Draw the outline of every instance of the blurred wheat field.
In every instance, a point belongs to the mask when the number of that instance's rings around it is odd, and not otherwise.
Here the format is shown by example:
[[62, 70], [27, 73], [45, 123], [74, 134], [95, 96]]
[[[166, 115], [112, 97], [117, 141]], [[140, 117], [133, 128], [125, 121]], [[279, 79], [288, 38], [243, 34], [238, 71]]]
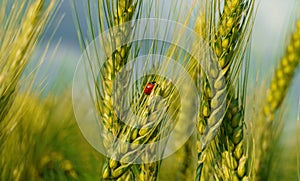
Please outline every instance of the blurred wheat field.
[[[120, 27], [101, 42], [104, 48], [94, 52], [106, 54], [104, 60], [89, 59], [86, 65], [94, 65], [102, 61], [104, 65], [95, 68], [100, 72], [93, 82], [96, 86], [95, 108], [100, 119], [98, 124], [104, 125], [100, 135], [104, 149], [112, 150], [118, 155], [113, 158], [101, 154], [89, 144], [77, 123], [73, 108], [71, 82], [65, 83], [65, 69], [60, 71], [53, 85], [47, 85], [47, 75], [44, 79], [39, 72], [45, 62], [46, 52], [40, 57], [36, 67], [29, 66], [43, 39], [43, 32], [50, 26], [55, 26], [51, 20], [57, 15], [57, 10], [62, 2], [58, 0], [16, 1], [1, 0], [0, 5], [0, 58], [0, 180], [161, 180], [296, 180], [300, 180], [300, 143], [299, 139], [300, 119], [300, 97], [299, 90], [292, 89], [299, 72], [300, 54], [300, 19], [285, 17], [290, 24], [285, 33], [285, 41], [280, 52], [269, 61], [273, 68], [270, 75], [252, 71], [253, 57], [251, 50], [252, 33], [260, 1], [251, 0], [196, 0], [189, 2], [182, 0], [173, 1], [105, 0], [80, 2], [75, 0], [69, 2], [73, 12], [74, 22], [82, 52], [104, 31], [116, 26]], [[208, 70], [197, 63], [196, 57], [170, 43], [151, 40], [121, 44], [139, 31], [135, 29], [139, 18], [147, 18], [168, 19], [179, 23], [194, 31], [211, 50], [214, 63]], [[116, 92], [114, 92], [114, 82], [117, 75], [131, 60], [142, 56], [149, 57], [152, 53], [172, 58], [183, 67], [191, 78], [197, 91], [200, 105], [196, 115], [192, 115], [187, 111], [196, 108], [196, 100], [187, 98], [189, 93], [192, 98], [192, 88], [180, 82], [185, 79], [171, 80], [158, 74], [159, 70], [163, 72], [176, 71], [170, 67], [171, 62], [147, 64], [139, 70], [146, 70], [147, 66], [152, 67], [154, 73], [139, 78], [130, 86], [128, 77], [134, 77], [138, 74], [134, 69], [125, 71]], [[192, 116], [196, 116], [195, 130], [192, 135], [180, 149], [165, 159], [158, 150], [168, 150], [164, 145], [160, 145], [159, 149], [154, 147], [143, 156], [138, 155], [144, 151], [139, 145], [155, 143], [166, 137], [182, 119], [187, 123], [191, 120]], [[124, 105], [127, 99], [115, 100], [113, 96], [127, 93], [132, 100], [130, 107], [138, 117], [139, 128], [124, 124], [134, 122], [134, 116], [126, 114], [126, 110], [120, 114], [116, 111], [115, 101], [119, 101], [118, 106]], [[114, 150], [116, 136], [134, 145], [121, 150]], [[149, 163], [137, 163], [136, 160], [146, 160], [154, 154], [159, 159]], [[285, 133], [286, 124], [293, 124], [295, 132]], [[181, 35], [177, 34], [170, 37], [174, 42], [180, 39]], [[298, 113], [298, 117], [289, 115], [290, 111]], [[180, 95], [179, 84], [186, 93]], [[52, 87], [49, 91], [44, 91], [45, 85]], [[131, 27], [122, 25], [131, 20]], [[63, 88], [53, 91], [64, 83]], [[191, 41], [190, 47], [198, 45]], [[95, 67], [86, 67], [87, 72]], [[201, 54], [199, 47], [193, 47]], [[177, 31], [170, 28], [166, 32]], [[294, 122], [288, 123], [288, 118]], [[299, 17], [295, 11], [294, 16]]]

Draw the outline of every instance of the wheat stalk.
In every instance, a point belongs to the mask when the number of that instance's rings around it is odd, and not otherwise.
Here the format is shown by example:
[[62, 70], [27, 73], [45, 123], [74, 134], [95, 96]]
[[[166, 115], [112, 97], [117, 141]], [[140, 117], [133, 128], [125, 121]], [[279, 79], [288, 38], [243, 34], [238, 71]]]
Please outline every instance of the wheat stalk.
[[[114, 146], [109, 144], [114, 143], [113, 137], [117, 137], [134, 143], [145, 144], [149, 142], [155, 142], [160, 137], [159, 133], [152, 133], [157, 131], [161, 124], [152, 125], [147, 125], [139, 130], [123, 124], [119, 121], [131, 120], [135, 120], [126, 116], [126, 110], [121, 113], [117, 116], [113, 109], [113, 104], [122, 105], [125, 100], [114, 100], [111, 98], [112, 94], [112, 87], [116, 73], [127, 63], [127, 58], [129, 54], [131, 46], [127, 45], [119, 47], [118, 43], [119, 43], [127, 39], [130, 34], [130, 30], [122, 28], [111, 37], [112, 42], [117, 49], [108, 58], [101, 71], [103, 86], [100, 92], [103, 92], [103, 94], [100, 93], [100, 100], [99, 109], [105, 129], [112, 133], [111, 137], [106, 133], [103, 134], [105, 138], [104, 141], [104, 146], [112, 151]], [[136, 149], [130, 148], [123, 148], [121, 152], [116, 151], [116, 154], [121, 161], [118, 161], [114, 158], [109, 158], [104, 165], [102, 177], [104, 179], [129, 179], [138, 175], [138, 177], [147, 180], [155, 180], [158, 172], [158, 163], [136, 165], [132, 168], [133, 163], [123, 163], [122, 160], [132, 157], [141, 150], [137, 148]], [[142, 2], [134, 1], [116, 1], [116, 12], [110, 12], [109, 9], [113, 8], [115, 4], [113, 3], [103, 2], [108, 10], [107, 18], [112, 25], [119, 25], [134, 18], [134, 13], [140, 10], [135, 8]], [[156, 110], [144, 109], [146, 106], [141, 104], [136, 106], [142, 108], [141, 112], [145, 115], [149, 115], [149, 120], [158, 120], [157, 123], [161, 122], [162, 117], [161, 113]], [[120, 98], [128, 88], [128, 78], [133, 74], [129, 71], [125, 74], [127, 74], [118, 86], [115, 93], [115, 97]], [[156, 103], [151, 103], [156, 107], [163, 102], [159, 101]], [[133, 149], [133, 153], [123, 154], [128, 152], [128, 149]], [[166, 85], [161, 82], [158, 86], [163, 87]], [[142, 143], [138, 142], [142, 140]]]
[[[222, 70], [221, 75], [225, 76], [225, 78], [230, 79], [235, 76], [234, 70], [239, 68], [240, 61], [233, 62], [236, 58], [238, 61], [237, 52], [242, 54], [245, 50], [242, 44], [243, 40], [241, 39], [248, 37], [249, 17], [251, 17], [253, 5], [253, 1], [246, 2], [234, 0], [236, 1], [224, 1], [224, 9], [218, 21], [217, 31], [211, 31], [217, 34], [211, 39], [212, 45], [218, 58], [218, 63]], [[242, 121], [241, 111], [232, 111], [237, 109], [237, 107], [229, 107], [227, 114], [228, 116], [231, 112], [232, 116], [226, 117], [221, 126], [220, 138], [216, 138], [207, 149], [207, 160], [205, 163], [208, 168], [204, 168], [205, 172], [201, 178], [209, 178], [209, 174], [210, 170], [215, 170], [216, 172], [214, 177], [225, 180], [238, 179], [238, 175], [243, 178], [245, 171], [241, 171], [245, 165], [245, 155], [242, 160], [242, 153], [243, 155], [242, 146], [243, 126]], [[211, 108], [213, 97], [210, 97], [212, 93], [209, 87], [207, 79], [205, 80], [203, 85], [202, 108], [198, 129], [202, 135], [203, 133], [203, 127], [205, 127], [207, 123], [206, 119], [211, 117], [213, 113]], [[198, 173], [198, 180], [200, 179], [201, 169], [203, 166], [203, 156], [199, 156]], [[234, 90], [229, 90], [229, 96], [227, 99], [230, 105], [230, 100]], [[232, 89], [231, 83], [227, 81], [228, 88]], [[218, 165], [220, 168], [215, 169], [213, 165]], [[200, 150], [199, 155], [203, 154], [203, 150]], [[214, 86], [218, 83], [215, 83], [213, 88], [218, 89]], [[239, 169], [239, 174], [235, 173]], [[221, 138], [225, 136], [225, 140]], [[234, 120], [230, 120], [234, 117]], [[213, 167], [212, 169], [208, 167]]]
[[[11, 15], [11, 20], [16, 20], [16, 22], [10, 22], [10, 20], [6, 21], [7, 30], [3, 30], [1, 38], [3, 43], [0, 49], [0, 66], [1, 70], [0, 77], [0, 118], [5, 117], [13, 101], [15, 94], [18, 89], [17, 85], [21, 75], [24, 69], [27, 64], [32, 53], [37, 43], [39, 36], [44, 28], [55, 2], [53, 0], [45, 10], [44, 7], [45, 2], [42, 0], [38, 0], [30, 5], [26, 12], [26, 17], [21, 19], [21, 28], [9, 24], [17, 23], [24, 4], [19, 5], [21, 9], [13, 10]], [[13, 8], [18, 8], [17, 2], [13, 4]], [[5, 36], [8, 31], [7, 37]], [[4, 3], [5, 6], [5, 0]]]
[[300, 62], [300, 21], [298, 20], [296, 24], [296, 28], [295, 32], [291, 36], [290, 41], [286, 49], [284, 56], [282, 57], [278, 67], [275, 71], [275, 75], [272, 79], [270, 87], [268, 91], [267, 99], [263, 111], [263, 116], [265, 120], [263, 123], [263, 129], [260, 136], [259, 141], [260, 146], [258, 147], [262, 149], [258, 151], [256, 160], [255, 171], [256, 176], [258, 180], [269, 178], [267, 172], [269, 160], [270, 155], [266, 154], [271, 151], [272, 145], [271, 141], [272, 139], [272, 133], [270, 130], [274, 125], [275, 113], [280, 107], [287, 93], [288, 87], [290, 86], [294, 73]]
[[[101, 104], [99, 104], [103, 123], [106, 129], [112, 132], [115, 137], [118, 133], [120, 124], [117, 116], [114, 111], [113, 104], [112, 96], [113, 84], [116, 73], [120, 71], [120, 69], [124, 66], [127, 61], [127, 57], [130, 50], [130, 46], [126, 45], [122, 46], [116, 43], [117, 50], [110, 55], [105, 62], [101, 71], [103, 86], [103, 94], [100, 94], [101, 98]], [[117, 0], [117, 10], [115, 10], [114, 19], [113, 21], [114, 25], [119, 25], [126, 21], [132, 20], [136, 8], [137, 2], [127, 2], [123, 0]], [[112, 38], [113, 42], [121, 42], [126, 39], [129, 35], [129, 31], [124, 31], [120, 30], [114, 34]], [[106, 2], [108, 7], [112, 3]], [[104, 146], [109, 146], [108, 144]]]
[[[113, 106], [115, 101], [111, 98], [113, 95], [113, 88], [114, 80], [116, 75], [126, 63], [131, 48], [130, 45], [122, 45], [120, 44], [129, 37], [131, 33], [128, 29], [124, 29], [118, 28], [119, 29], [113, 33], [115, 34], [110, 34], [110, 42], [104, 41], [113, 45], [107, 46], [116, 50], [108, 55], [106, 60], [100, 72], [101, 77], [102, 87], [97, 87], [97, 90], [96, 90], [98, 98], [97, 106], [99, 111], [104, 128], [103, 133], [101, 133], [104, 138], [103, 144], [106, 149], [111, 148], [111, 143], [113, 143], [113, 139], [118, 135], [122, 126], [120, 119], [116, 113]], [[100, 30], [104, 32], [104, 27], [107, 22], [109, 28], [123, 24], [123, 23], [134, 19], [138, 10], [137, 6], [141, 2], [129, 0], [131, 1], [120, 0], [112, 1], [102, 0], [104, 1], [98, 1], [98, 5]], [[110, 173], [120, 176], [119, 170], [115, 171], [113, 170], [114, 166], [117, 162], [113, 163], [108, 159], [103, 169], [102, 178], [105, 179], [110, 177]], [[93, 27], [90, 27], [93, 35], [94, 35]], [[111, 165], [111, 167], [107, 167], [107, 165]], [[97, 80], [95, 80], [97, 85], [98, 85]], [[88, 1], [89, 5], [90, 7], [90, 1]], [[92, 19], [90, 19], [91, 23], [92, 25]], [[105, 14], [102, 10], [106, 11]], [[126, 84], [124, 84], [124, 85], [126, 89]]]

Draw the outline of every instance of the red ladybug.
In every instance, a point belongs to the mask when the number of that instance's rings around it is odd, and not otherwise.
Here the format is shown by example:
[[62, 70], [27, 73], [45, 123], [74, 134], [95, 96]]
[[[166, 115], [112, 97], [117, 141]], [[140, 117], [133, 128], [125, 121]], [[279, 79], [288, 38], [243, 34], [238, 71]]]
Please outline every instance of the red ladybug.
[[147, 83], [146, 88], [145, 86], [144, 92], [146, 95], [150, 95], [155, 85], [155, 82], [149, 82], [151, 83]]

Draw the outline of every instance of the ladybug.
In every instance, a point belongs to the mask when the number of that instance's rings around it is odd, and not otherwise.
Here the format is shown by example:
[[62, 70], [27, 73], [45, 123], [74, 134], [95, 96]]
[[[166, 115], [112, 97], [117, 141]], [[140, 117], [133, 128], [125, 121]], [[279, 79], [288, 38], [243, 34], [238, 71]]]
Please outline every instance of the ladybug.
[[145, 86], [144, 92], [146, 95], [150, 95], [154, 87], [156, 82], [149, 82], [151, 83], [147, 83], [146, 88]]

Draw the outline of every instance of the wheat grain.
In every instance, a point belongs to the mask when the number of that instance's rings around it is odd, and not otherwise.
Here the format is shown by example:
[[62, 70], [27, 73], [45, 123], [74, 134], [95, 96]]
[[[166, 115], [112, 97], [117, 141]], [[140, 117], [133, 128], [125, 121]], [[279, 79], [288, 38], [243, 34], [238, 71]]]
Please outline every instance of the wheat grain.
[[243, 112], [244, 108], [241, 108], [238, 104], [238, 99], [234, 99], [231, 104], [227, 112], [221, 127], [221, 135], [219, 139], [219, 147], [222, 154], [222, 159], [221, 163], [217, 163], [217, 165], [220, 165], [218, 169], [224, 171], [219, 173], [218, 177], [223, 180], [243, 180], [248, 178], [247, 161], [247, 156], [246, 151], [244, 147], [243, 122]]

